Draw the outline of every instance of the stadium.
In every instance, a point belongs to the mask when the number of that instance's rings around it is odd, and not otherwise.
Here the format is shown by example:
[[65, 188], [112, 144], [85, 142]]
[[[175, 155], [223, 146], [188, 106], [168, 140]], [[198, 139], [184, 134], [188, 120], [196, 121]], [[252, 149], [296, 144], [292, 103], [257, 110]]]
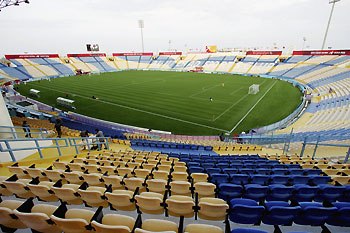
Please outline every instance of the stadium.
[[[2, 232], [92, 232], [149, 233], [159, 232], [192, 233], [233, 233], [350, 232], [350, 115], [350, 49], [338, 46], [328, 47], [326, 41], [335, 5], [348, 4], [345, 0], [329, 0], [332, 7], [322, 49], [304, 47], [307, 40], [304, 36], [302, 48], [284, 46], [224, 48], [207, 44], [203, 50], [184, 48], [180, 50], [172, 48], [170, 39], [166, 50], [156, 43], [153, 52], [144, 49], [144, 34], [147, 30], [142, 19], [137, 22], [141, 32], [142, 50], [135, 52], [133, 47], [125, 52], [117, 50], [101, 51], [98, 44], [84, 43], [84, 50], [78, 49], [75, 43], [65, 52], [52, 52], [56, 47], [48, 41], [49, 50], [43, 42], [32, 52], [17, 52], [16, 46], [29, 46], [31, 42], [6, 46], [4, 40], [4, 53], [0, 58], [0, 78], [2, 94], [0, 102], [0, 228]], [[8, 11], [7, 18], [19, 10], [24, 11], [32, 5], [32, 1], [0, 1], [0, 15]], [[155, 14], [157, 6], [142, 5], [145, 9]], [[28, 14], [34, 13], [40, 4], [34, 3]], [[76, 10], [78, 5], [66, 6], [59, 9]], [[97, 7], [93, 12], [108, 12]], [[82, 18], [90, 14], [82, 9]], [[176, 10], [175, 2], [170, 12]], [[36, 19], [32, 14], [27, 19]], [[124, 39], [126, 50], [128, 41]]]

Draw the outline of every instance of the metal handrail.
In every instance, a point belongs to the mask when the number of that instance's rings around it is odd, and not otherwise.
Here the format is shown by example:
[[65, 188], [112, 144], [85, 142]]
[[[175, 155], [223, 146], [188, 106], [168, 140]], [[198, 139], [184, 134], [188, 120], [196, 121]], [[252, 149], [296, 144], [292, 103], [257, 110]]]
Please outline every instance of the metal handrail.
[[[48, 134], [48, 130], [45, 128], [36, 128], [28, 127], [10, 126], [0, 126], [0, 128], [9, 129], [9, 131], [0, 131], [0, 133], [5, 134], [3, 133], [8, 133], [12, 134], [13, 138], [16, 139], [17, 139], [17, 134], [37, 134], [41, 136], [41, 138], [44, 138], [44, 135], [47, 134]], [[27, 132], [23, 130], [25, 129], [34, 130], [38, 130], [41, 132], [31, 132], [33, 131]], [[24, 131], [17, 131], [14, 129], [20, 129]]]
[[305, 151], [306, 144], [307, 145], [315, 145], [315, 147], [313, 153], [312, 159], [314, 159], [316, 155], [316, 152], [319, 146], [323, 146], [340, 147], [344, 147], [349, 148], [346, 154], [345, 158], [344, 163], [347, 163], [349, 159], [350, 155], [350, 145], [342, 144], [323, 143], [320, 143], [320, 136], [319, 136], [316, 142], [307, 142], [308, 137], [305, 137], [304, 142], [302, 143], [303, 145], [301, 150], [300, 157], [302, 157]]
[[[15, 156], [13, 152], [15, 151], [30, 150], [38, 150], [41, 159], [43, 159], [44, 158], [41, 150], [43, 149], [52, 148], [56, 148], [58, 151], [59, 156], [62, 156], [61, 149], [61, 148], [65, 147], [69, 147], [68, 141], [67, 138], [33, 138], [29, 139], [0, 139], [0, 148], [0, 152], [9, 152], [10, 155], [13, 162], [17, 162]], [[12, 149], [10, 143], [13, 142], [34, 142], [36, 146], [32, 147], [14, 148], [13, 147]], [[50, 140], [55, 141], [55, 145], [49, 146], [40, 146], [39, 143], [41, 141], [47, 141]], [[58, 142], [60, 141], [64, 141], [66, 143], [63, 145], [59, 145]], [[1, 144], [2, 143], [6, 144], [6, 148], [4, 148]]]
[[[78, 146], [87, 146], [89, 151], [90, 153], [91, 151], [91, 147], [89, 146], [97, 145], [99, 150], [101, 149], [101, 145], [105, 144], [106, 145], [108, 150], [109, 150], [109, 143], [112, 143], [112, 138], [110, 137], [71, 137], [73, 138], [68, 138], [70, 147], [71, 146], [74, 146], [77, 154], [79, 154]], [[81, 140], [81, 143], [77, 142], [77, 140]], [[94, 141], [89, 141], [91, 140], [96, 140]], [[100, 140], [104, 140], [105, 141], [100, 141]]]

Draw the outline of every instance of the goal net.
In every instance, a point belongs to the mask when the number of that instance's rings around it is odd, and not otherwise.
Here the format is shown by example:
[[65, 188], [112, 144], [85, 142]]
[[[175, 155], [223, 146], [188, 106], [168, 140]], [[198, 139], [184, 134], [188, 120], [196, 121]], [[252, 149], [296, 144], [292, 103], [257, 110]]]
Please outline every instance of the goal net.
[[254, 94], [254, 95], [258, 93], [259, 91], [259, 84], [254, 84], [249, 87], [249, 91], [248, 94]]

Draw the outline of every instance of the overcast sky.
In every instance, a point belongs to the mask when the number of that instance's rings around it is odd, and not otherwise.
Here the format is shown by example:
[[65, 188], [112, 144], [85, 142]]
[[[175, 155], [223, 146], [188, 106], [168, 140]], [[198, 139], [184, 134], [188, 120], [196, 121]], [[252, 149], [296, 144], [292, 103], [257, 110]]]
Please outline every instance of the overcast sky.
[[[331, 9], [328, 0], [177, 0], [53, 0], [30, 0], [30, 4], [23, 3], [19, 6], [5, 7], [0, 13], [0, 55], [23, 53], [81, 53], [86, 52], [85, 43], [98, 43], [102, 52], [141, 52], [141, 35], [137, 20], [143, 19], [145, 24], [144, 33], [145, 51], [167, 51], [171, 40], [170, 49], [174, 50], [199, 49], [204, 50], [206, 45], [216, 45], [220, 48], [236, 48], [255, 47], [261, 49], [274, 48], [274, 43], [279, 47], [284, 46], [288, 47], [292, 46], [300, 50], [303, 45], [303, 37], [306, 37], [305, 48], [312, 49], [320, 49]], [[336, 4], [326, 46], [335, 49], [343, 49], [350, 48], [350, 0], [342, 0]]]

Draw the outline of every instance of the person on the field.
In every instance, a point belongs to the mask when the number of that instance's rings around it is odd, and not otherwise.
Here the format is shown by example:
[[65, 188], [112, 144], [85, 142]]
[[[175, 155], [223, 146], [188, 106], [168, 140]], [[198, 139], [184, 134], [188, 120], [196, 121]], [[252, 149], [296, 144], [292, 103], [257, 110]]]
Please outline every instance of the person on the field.
[[[96, 135], [96, 137], [104, 137], [104, 135], [102, 131], [97, 129], [95, 129]], [[100, 138], [99, 141], [100, 142], [105, 146], [104, 149], [107, 149], [107, 143], [106, 143], [104, 138]]]
[[209, 98], [212, 103], [213, 99], [213, 98], [211, 97]]
[[31, 138], [30, 127], [28, 123], [26, 123], [28, 122], [24, 120], [22, 124], [23, 129], [24, 133], [25, 131], [26, 133], [25, 137]]

